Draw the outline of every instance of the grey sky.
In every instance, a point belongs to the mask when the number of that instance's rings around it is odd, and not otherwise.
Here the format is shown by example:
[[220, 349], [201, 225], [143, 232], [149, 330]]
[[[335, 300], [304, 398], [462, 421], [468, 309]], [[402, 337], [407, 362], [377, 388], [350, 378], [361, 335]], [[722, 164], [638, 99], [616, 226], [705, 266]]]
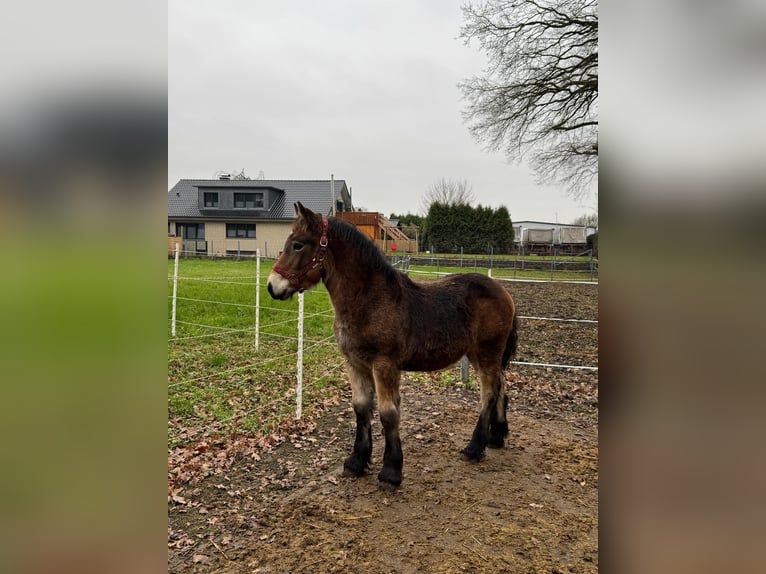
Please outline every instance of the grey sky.
[[244, 170], [253, 179], [262, 171], [267, 179], [308, 179], [343, 178], [352, 189], [354, 205], [385, 213], [418, 212], [422, 193], [438, 178], [463, 178], [471, 183], [478, 202], [491, 206], [506, 205], [514, 220], [545, 220], [567, 222], [598, 207], [596, 193], [579, 202], [568, 197], [561, 188], [538, 186], [529, 167], [507, 163], [502, 154], [485, 152], [471, 137], [459, 114], [464, 107], [456, 83], [483, 70], [485, 59], [476, 46], [467, 47], [458, 39], [462, 0], [324, 1], [169, 1], [169, 188], [180, 178], [209, 178], [218, 170]]

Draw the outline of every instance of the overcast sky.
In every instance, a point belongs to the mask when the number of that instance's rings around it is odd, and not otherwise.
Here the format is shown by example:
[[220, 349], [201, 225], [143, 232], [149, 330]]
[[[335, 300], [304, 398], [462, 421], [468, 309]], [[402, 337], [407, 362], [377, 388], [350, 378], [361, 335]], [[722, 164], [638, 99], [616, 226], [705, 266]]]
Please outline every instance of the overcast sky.
[[597, 208], [597, 194], [576, 202], [560, 188], [537, 185], [528, 166], [508, 163], [500, 153], [488, 153], [471, 136], [460, 115], [464, 106], [457, 85], [460, 80], [481, 73], [487, 61], [476, 45], [466, 46], [458, 37], [462, 17], [460, 0], [325, 1], [301, 0], [280, 2], [171, 0], [169, 4], [169, 148], [168, 187], [182, 178], [211, 178], [217, 170], [241, 170], [254, 179], [262, 172], [267, 179], [344, 179], [351, 188], [355, 206], [385, 213], [418, 213], [424, 189], [441, 177], [468, 180], [479, 203], [495, 207], [506, 204], [514, 220], [570, 221]]

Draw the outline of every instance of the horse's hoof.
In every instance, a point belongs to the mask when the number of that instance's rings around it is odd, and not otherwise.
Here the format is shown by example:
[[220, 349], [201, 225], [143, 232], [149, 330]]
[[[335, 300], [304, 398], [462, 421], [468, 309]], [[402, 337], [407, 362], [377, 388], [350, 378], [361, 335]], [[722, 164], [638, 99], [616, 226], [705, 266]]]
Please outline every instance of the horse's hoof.
[[343, 472], [343, 476], [346, 477], [357, 478], [362, 476], [365, 474], [366, 464], [360, 464], [358, 460], [352, 459], [347, 459], [344, 463]]
[[397, 473], [393, 471], [387, 471], [384, 467], [378, 475], [379, 486], [381, 490], [392, 492], [397, 489], [401, 483], [402, 480], [401, 473]]
[[393, 492], [397, 490], [399, 486], [398, 484], [394, 484], [383, 481], [379, 481], [378, 486], [379, 484], [379, 489], [384, 492]]
[[487, 446], [490, 448], [495, 449], [500, 449], [504, 448], [505, 444], [505, 440], [501, 438], [496, 440], [490, 439]]
[[466, 448], [461, 452], [461, 456], [464, 461], [471, 462], [479, 462], [483, 459], [485, 455], [484, 451], [476, 451], [470, 448]]

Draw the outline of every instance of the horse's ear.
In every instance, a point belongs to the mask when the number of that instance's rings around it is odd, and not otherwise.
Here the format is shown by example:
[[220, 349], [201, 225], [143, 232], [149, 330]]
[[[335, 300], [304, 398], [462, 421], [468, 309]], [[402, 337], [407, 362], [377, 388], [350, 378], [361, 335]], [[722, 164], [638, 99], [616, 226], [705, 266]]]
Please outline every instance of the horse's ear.
[[303, 217], [307, 221], [312, 221], [315, 215], [312, 211], [305, 207], [300, 201], [294, 204], [296, 216]]

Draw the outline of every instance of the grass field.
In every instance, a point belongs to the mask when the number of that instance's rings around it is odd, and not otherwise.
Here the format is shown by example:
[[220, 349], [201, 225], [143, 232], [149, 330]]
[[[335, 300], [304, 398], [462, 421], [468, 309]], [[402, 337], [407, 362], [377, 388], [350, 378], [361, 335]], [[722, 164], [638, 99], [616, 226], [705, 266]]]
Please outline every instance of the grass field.
[[[458, 267], [445, 267], [441, 266], [437, 267], [410, 265], [410, 272], [415, 279], [419, 279], [434, 278], [438, 275], [457, 273], [475, 273], [487, 274], [487, 268], [470, 266]], [[502, 268], [492, 268], [492, 277], [496, 279], [510, 279], [551, 280], [552, 276], [551, 271], [537, 270], [518, 270]], [[591, 281], [591, 275], [585, 272], [565, 271], [556, 270], [553, 274], [553, 280], [560, 281]], [[596, 281], [599, 279], [595, 273], [592, 280]]]
[[[298, 299], [278, 303], [272, 300], [264, 287], [272, 263], [263, 260], [261, 270], [260, 350], [255, 352], [255, 261], [216, 261], [188, 259], [180, 262], [179, 270], [176, 337], [172, 339], [168, 320], [168, 388], [169, 448], [205, 438], [246, 432], [268, 434], [286, 417], [295, 416], [295, 403]], [[303, 400], [305, 412], [335, 392], [332, 387], [345, 382], [341, 358], [332, 334], [332, 308], [326, 291], [321, 286], [305, 294], [304, 351], [304, 381], [311, 381], [304, 386]], [[168, 280], [168, 293], [172, 294], [172, 279]], [[172, 277], [173, 264], [170, 260], [168, 277]], [[171, 301], [169, 297], [167, 314], [170, 318]]]

